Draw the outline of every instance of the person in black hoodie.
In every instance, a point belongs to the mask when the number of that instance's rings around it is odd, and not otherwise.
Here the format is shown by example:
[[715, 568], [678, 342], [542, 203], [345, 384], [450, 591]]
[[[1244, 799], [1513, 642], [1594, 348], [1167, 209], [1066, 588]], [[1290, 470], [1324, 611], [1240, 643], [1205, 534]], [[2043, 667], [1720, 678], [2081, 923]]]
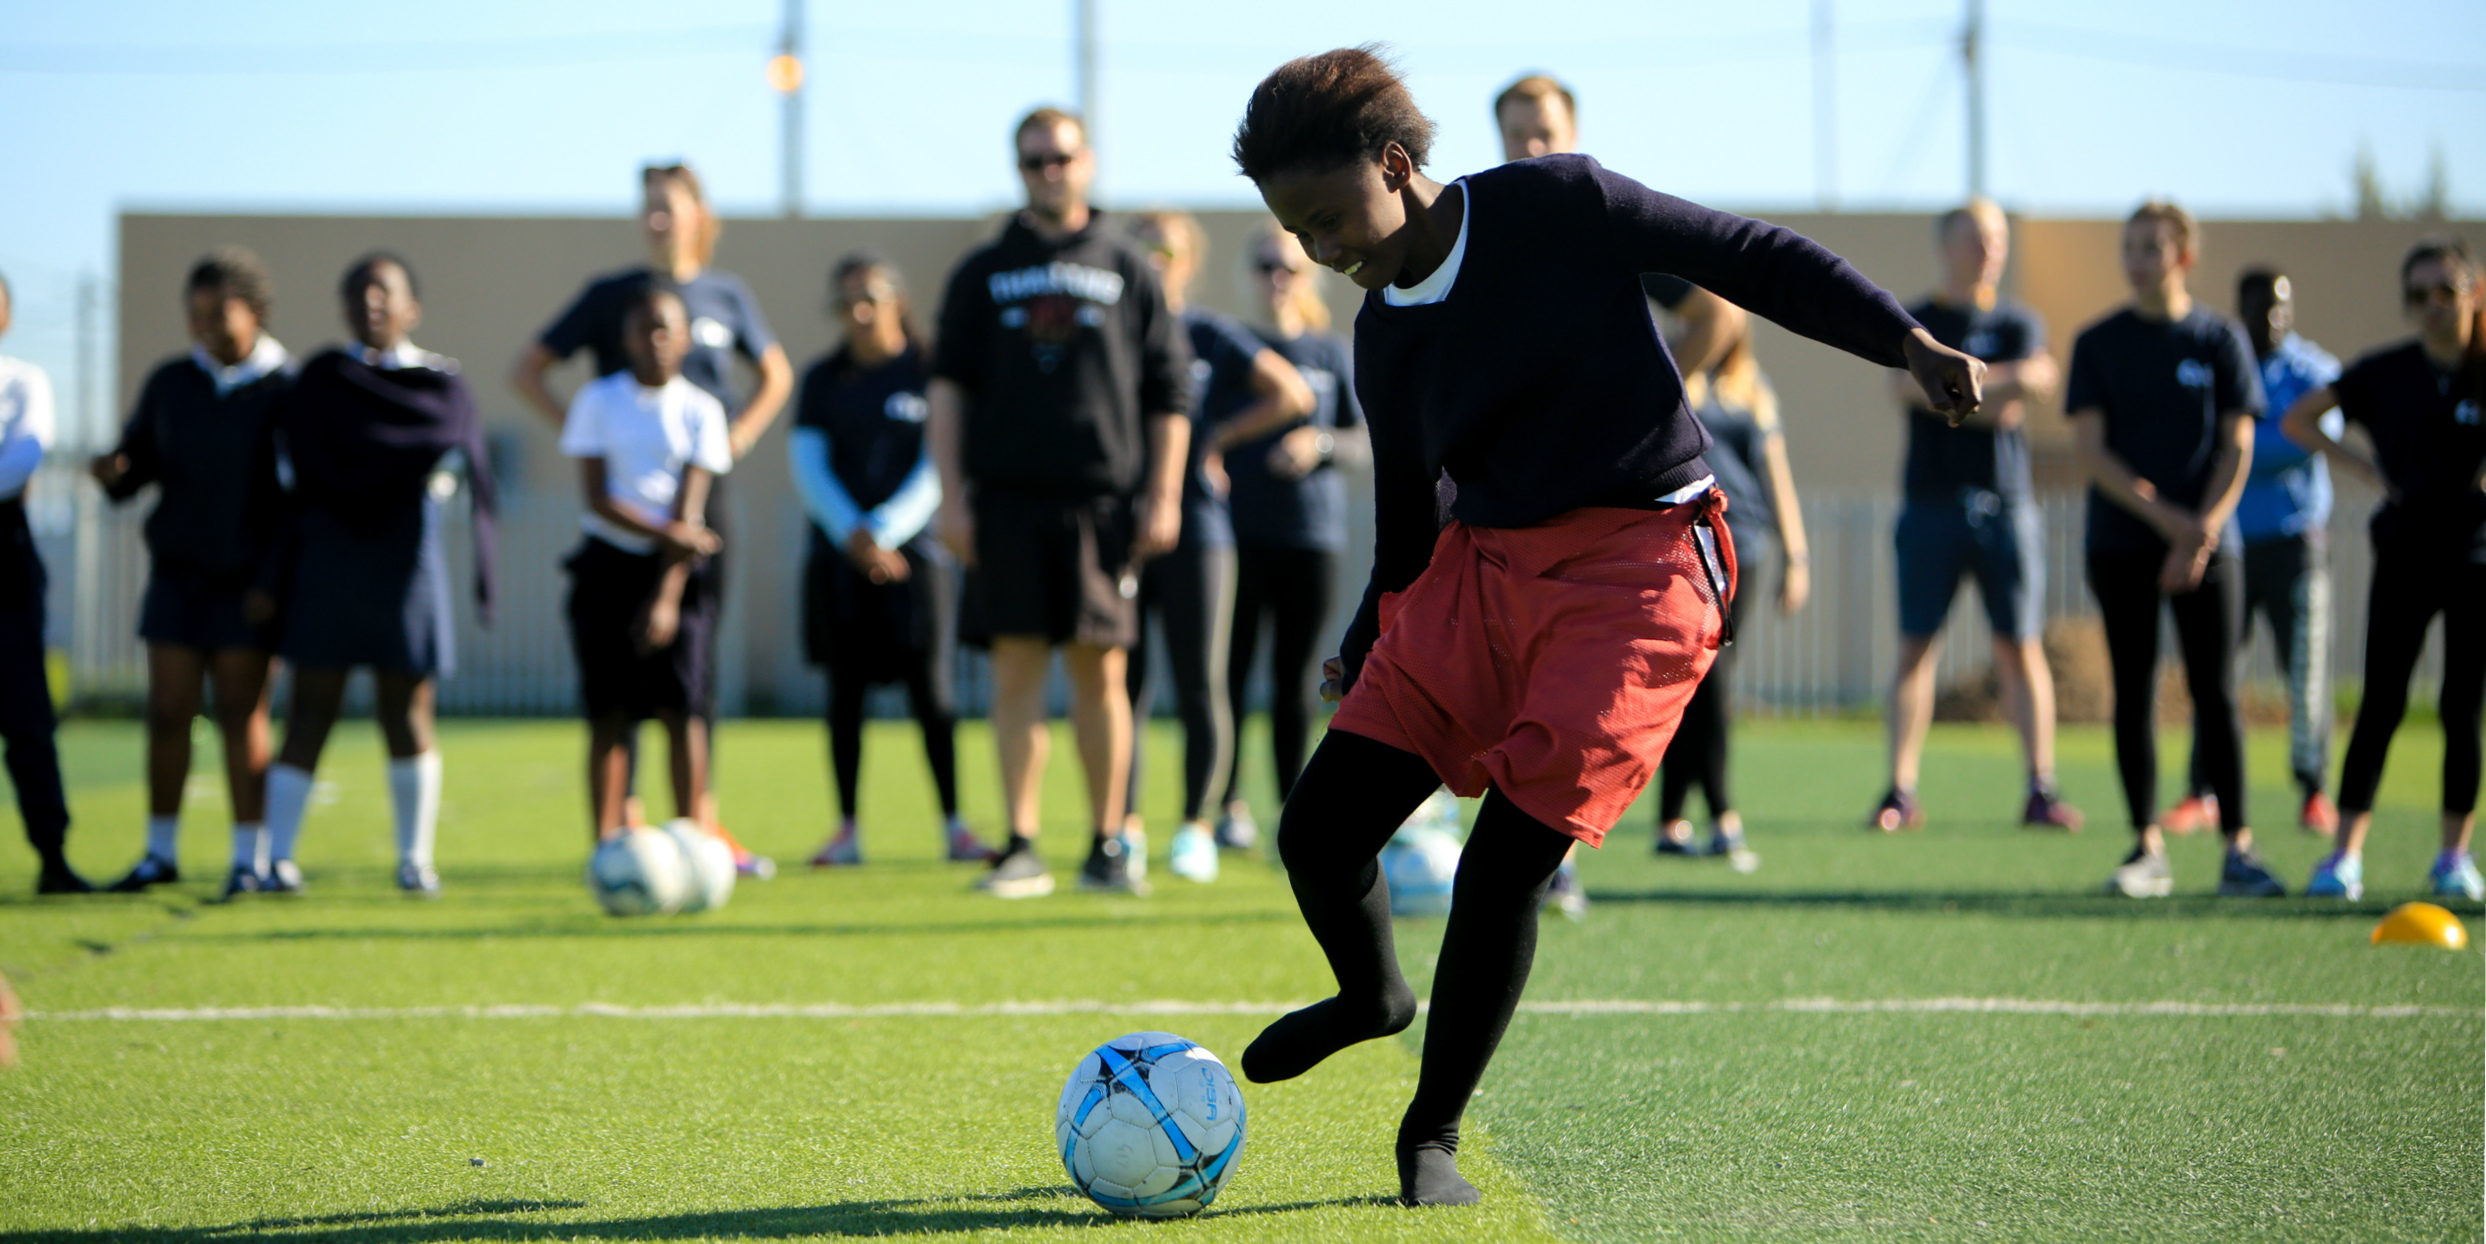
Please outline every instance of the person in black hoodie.
[[441, 765], [433, 734], [435, 682], [455, 665], [452, 595], [441, 537], [442, 499], [456, 484], [444, 468], [454, 454], [471, 482], [477, 606], [489, 618], [492, 576], [494, 492], [475, 403], [455, 361], [416, 348], [408, 338], [421, 314], [414, 274], [403, 258], [377, 251], [349, 267], [342, 286], [343, 311], [355, 345], [323, 351], [308, 362], [277, 411], [293, 487], [284, 549], [288, 604], [277, 651], [294, 669], [286, 742], [268, 775], [269, 887], [280, 892], [298, 891], [304, 882], [293, 857], [320, 754], [339, 714], [348, 675], [356, 665], [373, 669], [399, 855], [398, 886], [411, 895], [436, 897], [440, 885], [432, 854], [440, 799]]
[[[1263, 1083], [1301, 1075], [1346, 1045], [1405, 1030], [1418, 1008], [1398, 966], [1377, 853], [1406, 817], [1441, 784], [1485, 800], [1463, 850], [1439, 958], [1418, 1088], [1396, 1136], [1400, 1199], [1409, 1204], [1468, 1204], [1480, 1195], [1456, 1170], [1459, 1120], [1524, 990], [1547, 884], [1573, 841], [1597, 845], [1644, 787], [1725, 635], [1734, 564], [1700, 430], [1643, 295], [1642, 273], [1671, 273], [1804, 334], [1918, 376], [1933, 407], [1962, 418], [1979, 405], [1982, 364], [1940, 344], [1843, 260], [1793, 232], [1676, 200], [1575, 154], [1519, 160], [1442, 185], [1421, 172], [1435, 130], [1386, 61], [1364, 47], [1290, 61], [1256, 87], [1234, 141], [1234, 157], [1284, 228], [1367, 292], [1356, 326], [1356, 378], [1375, 452], [1376, 540], [1374, 575], [1332, 670], [1342, 704], [1282, 813], [1278, 845], [1297, 901], [1339, 984], [1338, 995], [1275, 1021], [1242, 1054], [1244, 1074]], [[1443, 477], [1456, 487], [1442, 524]]]
[[264, 326], [272, 305], [271, 283], [259, 258], [241, 247], [223, 247], [197, 262], [183, 286], [193, 349], [151, 372], [116, 448], [91, 460], [90, 471], [114, 502], [125, 502], [151, 483], [159, 486], [158, 502], [143, 526], [151, 563], [138, 626], [149, 660], [147, 768], [150, 806], [146, 856], [111, 888], [126, 893], [177, 880], [178, 816], [190, 765], [190, 723], [200, 712], [202, 681], [213, 688], [212, 709], [222, 740], [234, 822], [232, 867], [223, 892], [227, 899], [264, 888], [268, 861], [263, 822], [264, 785], [270, 750], [269, 673], [278, 610], [275, 548], [283, 510], [273, 430], [275, 405], [294, 382], [294, 362]]
[[1013, 216], [999, 238], [964, 258], [945, 289], [928, 397], [930, 438], [942, 488], [941, 536], [969, 568], [962, 631], [971, 641], [990, 644], [994, 673], [993, 723], [1001, 759], [1010, 840], [979, 887], [1000, 898], [1049, 894], [1053, 879], [1034, 849], [1046, 739], [1042, 698], [1051, 649], [1062, 648], [1073, 689], [1073, 715], [1091, 803], [1093, 835], [1080, 883], [1091, 889], [1138, 891], [1121, 831], [1131, 723], [1125, 683], [1127, 651], [1136, 638], [1137, 566], [1178, 542], [1188, 444], [1188, 350], [1149, 262], [1087, 203], [1095, 159], [1077, 117], [1043, 108], [1021, 120], [1014, 141], [1028, 206]]

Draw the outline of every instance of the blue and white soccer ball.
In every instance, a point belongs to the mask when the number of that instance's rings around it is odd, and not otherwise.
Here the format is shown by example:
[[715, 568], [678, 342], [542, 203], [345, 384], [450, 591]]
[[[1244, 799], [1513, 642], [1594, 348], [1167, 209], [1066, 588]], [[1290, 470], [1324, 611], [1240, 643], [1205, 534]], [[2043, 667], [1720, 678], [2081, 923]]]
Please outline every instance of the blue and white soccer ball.
[[665, 832], [635, 827], [601, 843], [590, 858], [587, 869], [588, 888], [608, 914], [619, 916], [665, 914], [680, 910], [691, 894], [691, 872], [680, 845]]
[[1449, 912], [1462, 843], [1459, 837], [1459, 804], [1446, 790], [1437, 790], [1399, 829], [1380, 854], [1380, 865], [1389, 890], [1391, 911], [1396, 916], [1442, 916]]
[[686, 897], [678, 910], [685, 915], [724, 907], [731, 898], [738, 874], [732, 849], [725, 841], [690, 818], [677, 818], [664, 826], [663, 833], [674, 841], [681, 852], [687, 871]]
[[1066, 1082], [1057, 1111], [1056, 1137], [1066, 1169], [1079, 1190], [1115, 1215], [1158, 1218], [1190, 1216], [1209, 1206], [1233, 1173], [1245, 1140], [1245, 1114], [1239, 1086], [1213, 1053], [1177, 1035], [1144, 1031], [1116, 1038], [1084, 1057]]

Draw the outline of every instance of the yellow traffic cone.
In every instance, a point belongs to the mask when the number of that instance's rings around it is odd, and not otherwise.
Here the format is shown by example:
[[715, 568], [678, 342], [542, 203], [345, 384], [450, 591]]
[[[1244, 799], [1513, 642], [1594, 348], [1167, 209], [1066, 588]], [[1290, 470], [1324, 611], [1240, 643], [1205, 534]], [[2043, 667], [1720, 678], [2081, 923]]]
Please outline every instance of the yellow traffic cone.
[[2464, 926], [2452, 913], [2440, 906], [2425, 902], [2411, 902], [2392, 909], [2373, 930], [2370, 941], [2375, 944], [2391, 943], [2428, 945], [2457, 950], [2466, 947], [2468, 939]]

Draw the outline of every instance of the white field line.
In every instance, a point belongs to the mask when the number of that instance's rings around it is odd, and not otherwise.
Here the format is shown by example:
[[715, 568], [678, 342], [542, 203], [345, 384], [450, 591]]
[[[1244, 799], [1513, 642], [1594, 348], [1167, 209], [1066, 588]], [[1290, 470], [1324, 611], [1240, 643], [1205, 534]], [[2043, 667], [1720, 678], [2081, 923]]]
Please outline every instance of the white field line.
[[[123, 1007], [28, 1013], [29, 1020], [60, 1022], [196, 1022], [201, 1021], [605, 1018], [626, 1019], [760, 1019], [955, 1018], [1088, 1015], [1201, 1016], [1280, 1014], [1303, 1003], [1251, 1002], [1058, 1000], [970, 1004], [944, 1001], [867, 1004], [750, 1004], [716, 1003], [640, 1006], [587, 1003], [574, 1006], [522, 1005], [371, 1008], [314, 1006], [167, 1008]], [[1620, 999], [1522, 1002], [1522, 1012], [1550, 1016], [1762, 1014], [1989, 1014], [2090, 1017], [2189, 1017], [2242, 1018], [2272, 1016], [2371, 1019], [2486, 1017], [2478, 1007], [2296, 1003], [2088, 1002], [2033, 999], [1954, 997], [1856, 1000], [1805, 998], [1760, 1002], [1718, 1002]]]

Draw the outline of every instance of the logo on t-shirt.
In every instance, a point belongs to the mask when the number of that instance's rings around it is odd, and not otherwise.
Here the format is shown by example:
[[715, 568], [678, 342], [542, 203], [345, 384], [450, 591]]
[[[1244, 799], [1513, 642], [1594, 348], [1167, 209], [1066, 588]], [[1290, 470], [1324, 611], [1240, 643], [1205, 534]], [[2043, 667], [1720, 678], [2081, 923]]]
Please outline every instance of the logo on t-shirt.
[[1993, 333], [1989, 330], [1980, 329], [1971, 333], [1965, 338], [1961, 352], [1983, 360], [1998, 351], [1998, 343]]
[[2197, 359], [2187, 359], [2180, 362], [2176, 370], [2176, 381], [2186, 388], [2205, 389], [2210, 388], [2214, 382], [2213, 370], [2208, 363]]
[[699, 345], [713, 349], [725, 349], [731, 347], [735, 339], [734, 331], [721, 321], [711, 317], [702, 316], [695, 319], [691, 326], [692, 337]]
[[2453, 417], [2455, 423], [2465, 426], [2481, 426], [2481, 408], [2478, 399], [2465, 399], [2454, 408]]
[[904, 391], [891, 393], [884, 405], [884, 415], [894, 421], [919, 424], [927, 421], [929, 408], [927, 399], [923, 394]]

